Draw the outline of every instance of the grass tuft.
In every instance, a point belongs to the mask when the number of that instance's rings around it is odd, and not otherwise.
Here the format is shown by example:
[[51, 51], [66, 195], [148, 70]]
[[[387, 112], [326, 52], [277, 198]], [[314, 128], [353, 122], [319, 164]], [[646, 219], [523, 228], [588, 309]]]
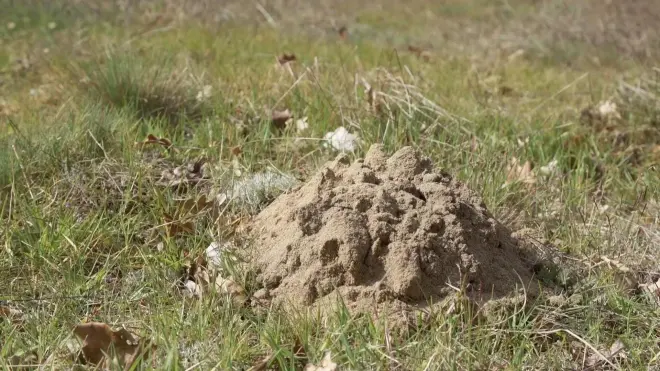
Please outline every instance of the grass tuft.
[[146, 58], [133, 54], [120, 54], [116, 52], [109, 52], [102, 61], [88, 63], [81, 68], [85, 74], [80, 80], [80, 89], [90, 93], [100, 101], [109, 106], [118, 109], [126, 109], [134, 111], [139, 119], [161, 119], [172, 125], [176, 126], [185, 123], [194, 123], [200, 121], [209, 108], [198, 96], [201, 86], [195, 86], [191, 72], [185, 69], [179, 70], [174, 67], [174, 62], [169, 56], [162, 59]]

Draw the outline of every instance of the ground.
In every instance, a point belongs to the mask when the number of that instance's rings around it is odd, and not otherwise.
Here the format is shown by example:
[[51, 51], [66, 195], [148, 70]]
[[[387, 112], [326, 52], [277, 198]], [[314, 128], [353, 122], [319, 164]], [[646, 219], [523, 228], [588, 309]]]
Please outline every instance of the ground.
[[[301, 369], [328, 356], [341, 369], [660, 369], [658, 286], [660, 251], [660, 107], [658, 7], [654, 1], [594, 0], [343, 1], [307, 2], [294, 0], [244, 3], [237, 1], [36, 1], [0, 0], [0, 239], [0, 364], [67, 369], [84, 362], [70, 354], [71, 342], [93, 321], [128, 330], [155, 347], [136, 367], [166, 369]], [[527, 302], [514, 300], [483, 317], [459, 302], [450, 309], [428, 315], [406, 328], [395, 329], [379, 317], [352, 314], [342, 307], [328, 317], [250, 305], [225, 292], [185, 295], [186, 277], [196, 277], [207, 246], [239, 237], [253, 214], [270, 201], [216, 210], [205, 197], [222, 193], [231, 178], [273, 169], [305, 181], [339, 152], [322, 138], [341, 126], [361, 140], [347, 152], [352, 160], [362, 158], [372, 143], [382, 143], [389, 154], [407, 145], [417, 148], [441, 168], [480, 194], [489, 210], [508, 228], [532, 236], [541, 245], [555, 248], [573, 268], [577, 281]], [[230, 269], [232, 282], [251, 303], [259, 289], [250, 270]]]

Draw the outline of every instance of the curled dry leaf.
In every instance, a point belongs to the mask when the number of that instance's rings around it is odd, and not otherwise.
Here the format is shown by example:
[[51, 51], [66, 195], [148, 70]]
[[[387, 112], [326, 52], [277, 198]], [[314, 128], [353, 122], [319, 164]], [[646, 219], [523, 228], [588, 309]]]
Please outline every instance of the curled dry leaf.
[[331, 356], [331, 352], [329, 351], [325, 353], [325, 354], [319, 365], [315, 365], [310, 363], [305, 366], [304, 371], [333, 371], [337, 369], [337, 364], [332, 361]]
[[279, 57], [278, 58], [278, 62], [282, 65], [286, 64], [290, 62], [293, 62], [297, 60], [296, 56], [293, 54], [284, 53]]
[[525, 163], [521, 165], [518, 159], [514, 157], [511, 160], [509, 165], [507, 169], [506, 184], [509, 184], [519, 182], [528, 185], [532, 185], [536, 183], [536, 178], [532, 171], [532, 165], [530, 161], [526, 161]]
[[272, 124], [276, 129], [281, 130], [285, 129], [287, 125], [287, 122], [293, 118], [293, 117], [289, 109], [287, 109], [283, 111], [273, 110], [272, 113]]
[[85, 362], [97, 365], [105, 363], [104, 368], [108, 368], [110, 362], [118, 362], [123, 369], [129, 369], [135, 362], [139, 360], [141, 355], [145, 358], [152, 349], [142, 344], [136, 336], [124, 328], [114, 332], [106, 323], [93, 322], [77, 325], [74, 329], [74, 333], [82, 342], [82, 354]]

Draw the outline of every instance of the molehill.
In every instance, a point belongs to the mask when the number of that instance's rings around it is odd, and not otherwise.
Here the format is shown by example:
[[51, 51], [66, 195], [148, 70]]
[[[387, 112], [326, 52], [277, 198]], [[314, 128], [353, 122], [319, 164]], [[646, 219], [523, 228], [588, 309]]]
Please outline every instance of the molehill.
[[362, 311], [389, 305], [419, 307], [442, 300], [459, 289], [476, 302], [503, 297], [525, 286], [527, 293], [535, 293], [538, 286], [533, 274], [534, 257], [512, 233], [492, 216], [479, 196], [449, 175], [435, 169], [431, 161], [412, 148], [406, 146], [388, 158], [380, 145], [373, 145], [364, 159], [351, 164], [347, 156], [341, 155], [327, 164], [306, 183], [279, 197], [255, 217], [251, 228], [254, 241], [251, 257], [258, 279], [272, 300], [298, 305], [314, 305], [339, 295], [350, 308]]

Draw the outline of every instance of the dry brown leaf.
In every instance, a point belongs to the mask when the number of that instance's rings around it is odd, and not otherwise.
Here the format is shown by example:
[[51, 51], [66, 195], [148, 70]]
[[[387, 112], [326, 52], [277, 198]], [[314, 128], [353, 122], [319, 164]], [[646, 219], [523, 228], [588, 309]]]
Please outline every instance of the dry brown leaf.
[[193, 223], [189, 221], [187, 222], [182, 222], [179, 220], [175, 220], [170, 214], [164, 213], [163, 216], [165, 222], [166, 232], [169, 237], [173, 237], [179, 234], [184, 233], [188, 233], [190, 234], [194, 232], [194, 227]]
[[242, 150], [241, 146], [234, 146], [236, 147], [232, 147], [231, 150], [230, 150], [233, 156], [238, 156], [242, 154]]
[[287, 122], [288, 121], [292, 119], [293, 117], [289, 109], [287, 109], [283, 111], [272, 110], [272, 123], [275, 128], [280, 130], [284, 130], [286, 128]]
[[331, 357], [331, 353], [329, 350], [324, 356], [319, 365], [315, 365], [310, 363], [305, 366], [304, 371], [333, 371], [337, 369], [337, 364], [332, 361]]
[[[125, 329], [114, 331], [106, 323], [93, 322], [77, 325], [74, 329], [74, 334], [82, 340], [82, 351], [85, 362], [98, 365], [105, 362], [104, 367], [108, 368], [108, 363], [114, 361], [118, 362], [123, 369], [128, 369], [139, 359], [140, 355], [146, 356], [150, 349], [141, 344], [136, 336]], [[113, 360], [108, 360], [107, 356], [112, 356]]]
[[278, 57], [278, 62], [282, 65], [286, 64], [290, 62], [296, 61], [297, 59], [295, 55], [296, 54], [291, 54], [285, 53]]
[[519, 160], [513, 156], [507, 169], [506, 184], [519, 182], [524, 184], [531, 185], [536, 184], [536, 178], [532, 171], [532, 165], [530, 161], [526, 161], [524, 164], [520, 165]]

